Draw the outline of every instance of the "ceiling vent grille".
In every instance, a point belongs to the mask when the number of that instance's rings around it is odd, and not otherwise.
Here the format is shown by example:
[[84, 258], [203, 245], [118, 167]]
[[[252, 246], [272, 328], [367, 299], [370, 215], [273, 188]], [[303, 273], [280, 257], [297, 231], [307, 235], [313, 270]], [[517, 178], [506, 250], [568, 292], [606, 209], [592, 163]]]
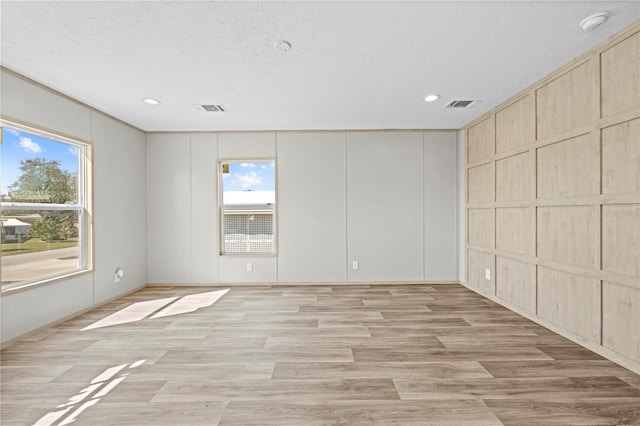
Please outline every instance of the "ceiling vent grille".
[[199, 104], [195, 105], [198, 110], [206, 112], [228, 112], [227, 108], [224, 105], [220, 104]]
[[453, 100], [444, 106], [444, 108], [468, 108], [474, 105], [477, 101], [473, 100]]

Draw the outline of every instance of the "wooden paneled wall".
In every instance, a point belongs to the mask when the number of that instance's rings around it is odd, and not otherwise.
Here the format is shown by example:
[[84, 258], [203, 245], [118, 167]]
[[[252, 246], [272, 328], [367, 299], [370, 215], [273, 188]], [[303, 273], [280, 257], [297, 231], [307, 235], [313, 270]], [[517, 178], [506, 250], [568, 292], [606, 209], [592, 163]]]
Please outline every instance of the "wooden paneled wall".
[[630, 27], [467, 126], [467, 286], [640, 373], [640, 21]]

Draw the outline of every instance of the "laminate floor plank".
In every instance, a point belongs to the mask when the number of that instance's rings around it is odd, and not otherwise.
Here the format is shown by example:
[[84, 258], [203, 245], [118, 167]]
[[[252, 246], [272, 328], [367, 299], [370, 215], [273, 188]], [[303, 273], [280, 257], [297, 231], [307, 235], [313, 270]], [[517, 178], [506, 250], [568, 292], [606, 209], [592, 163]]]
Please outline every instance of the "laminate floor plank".
[[640, 398], [640, 391], [617, 377], [578, 378], [541, 378], [507, 379], [484, 378], [476, 379], [436, 379], [420, 377], [393, 380], [402, 400], [426, 399], [430, 400], [437, 399], [519, 399], [561, 401], [570, 401], [579, 398], [606, 398], [611, 396], [629, 398]]
[[51, 365], [49, 361], [46, 366], [0, 366], [0, 384], [25, 383], [47, 383], [74, 368], [72, 365]]
[[492, 413], [482, 401], [422, 401], [418, 402], [406, 401], [340, 401], [305, 403], [284, 401], [272, 402], [254, 402], [250, 404], [239, 401], [231, 401], [227, 406], [220, 423], [222, 425], [290, 426], [311, 425], [397, 425], [433, 426], [450, 425], [489, 426], [502, 424], [498, 418]]
[[153, 402], [198, 401], [207, 401], [211, 400], [226, 401], [242, 400], [247, 401], [267, 401], [272, 400], [287, 401], [291, 400], [300, 401], [383, 400], [398, 400], [399, 396], [392, 379], [370, 379], [324, 379], [292, 380], [285, 379], [271, 380], [213, 381], [168, 382], [153, 398]]
[[381, 284], [377, 285], [359, 284], [305, 286], [292, 284], [243, 287], [150, 286], [64, 322], [33, 333], [0, 352], [0, 424], [5, 425], [205, 425], [405, 425], [640, 424], [640, 376], [458, 285]]
[[353, 379], [366, 378], [416, 379], [416, 380], [433, 378], [450, 379], [460, 379], [464, 380], [480, 378], [495, 379], [477, 362], [465, 361], [457, 362], [328, 362], [276, 362], [273, 374], [273, 379], [310, 379], [333, 378], [348, 378]]
[[318, 323], [319, 328], [320, 327], [362, 326], [375, 327], [377, 326], [392, 327], [439, 327], [464, 326], [469, 324], [464, 319], [451, 317], [447, 318], [431, 318], [426, 316], [421, 319], [387, 319], [371, 320], [349, 319], [329, 319], [319, 318]]
[[270, 323], [277, 321], [288, 321], [292, 319], [301, 320], [311, 320], [315, 321], [326, 320], [349, 321], [363, 322], [368, 321], [380, 321], [384, 319], [382, 313], [378, 311], [350, 311], [348, 312], [307, 312], [285, 313], [280, 312], [274, 313], [259, 313], [251, 312], [244, 315], [242, 322], [245, 323], [248, 321], [265, 321]]
[[237, 349], [211, 348], [210, 350], [174, 349], [168, 350], [164, 356], [157, 360], [157, 364], [200, 364], [223, 363], [234, 363], [292, 361], [343, 362], [353, 361], [352, 351], [349, 347], [339, 346], [341, 347], [324, 348], [322, 352], [310, 347], [297, 347], [271, 350]]
[[[123, 426], [174, 426], [178, 425], [191, 426], [208, 426], [218, 424], [226, 407], [227, 403], [218, 401], [175, 402], [147, 403], [143, 405], [134, 403], [121, 402], [117, 403], [100, 401], [100, 403], [83, 412], [77, 423], [98, 426], [104, 425]], [[136, 423], [131, 423], [134, 418]]]
[[488, 399], [484, 400], [485, 404], [490, 408], [505, 425], [636, 425], [640, 424], [640, 398], [622, 398], [608, 399], [585, 398], [559, 401], [520, 399], [522, 400]]
[[550, 348], [549, 344], [554, 344], [553, 348], [566, 346], [571, 348], [576, 347], [574, 343], [566, 339], [559, 336], [548, 336], [542, 337], [532, 333], [529, 335], [514, 335], [499, 333], [471, 335], [466, 334], [458, 335], [437, 335], [438, 339], [448, 348], [476, 346], [487, 347], [513, 347], [524, 346], [535, 347], [552, 358], [556, 359], [552, 354], [558, 353], [554, 351], [548, 352], [543, 348]]
[[546, 360], [551, 358], [534, 347], [492, 348], [482, 348], [475, 346], [468, 347], [437, 349], [424, 349], [404, 348], [390, 349], [382, 347], [358, 348], [353, 348], [353, 357], [356, 362], [381, 362], [386, 361], [407, 362], [430, 361], [465, 361], [474, 360], [478, 361], [489, 360]]
[[265, 347], [267, 349], [280, 349], [298, 347], [312, 347], [320, 349], [324, 347], [331, 347], [340, 346], [354, 348], [380, 347], [393, 348], [401, 347], [406, 348], [443, 348], [444, 346], [437, 337], [433, 336], [402, 337], [388, 338], [360, 337], [307, 336], [295, 337], [281, 336], [267, 337]]
[[343, 314], [362, 312], [370, 312], [381, 313], [382, 307], [387, 312], [394, 312], [419, 311], [424, 313], [430, 311], [425, 304], [417, 304], [413, 305], [405, 304], [399, 304], [396, 302], [393, 304], [364, 305], [364, 304], [350, 306], [348, 305], [332, 305], [328, 303], [320, 304], [317, 303], [312, 305], [306, 304], [300, 306], [298, 311], [302, 313], [312, 313], [316, 312], [325, 313], [345, 313]]
[[630, 371], [608, 360], [581, 360], [523, 361], [504, 360], [502, 361], [479, 361], [495, 378], [551, 377], [589, 377], [612, 376], [616, 377], [629, 375]]
[[227, 327], [217, 327], [208, 334], [206, 338], [223, 337], [270, 337], [283, 336], [287, 337], [300, 336], [318, 336], [341, 337], [372, 337], [368, 327], [362, 326], [352, 326], [350, 327], [337, 327], [315, 328], [271, 328], [267, 327], [259, 328], [245, 328], [237, 327], [233, 328]]
[[552, 346], [547, 343], [545, 344], [539, 344], [535, 347], [556, 360], [604, 360], [605, 358], [585, 348], [574, 345], [559, 345], [555, 344]]
[[[268, 379], [272, 378], [275, 363], [239, 363], [189, 364], [176, 365], [172, 364], [142, 364], [135, 373], [128, 375], [126, 381], [174, 381], [172, 382], [199, 380], [233, 380]], [[96, 367], [79, 366], [71, 368], [57, 376], [51, 383], [88, 383], [101, 373]]]
[[627, 383], [639, 389], [640, 389], [640, 376], [638, 375], [624, 375], [620, 377], [620, 378]]
[[[477, 339], [494, 338], [506, 338], [523, 336], [530, 337], [540, 337], [537, 333], [519, 325], [510, 325], [506, 324], [501, 326], [477, 326], [471, 327], [467, 322], [465, 325], [458, 327], [438, 327], [430, 329], [424, 329], [439, 337], [461, 339], [469, 338], [469, 346], [476, 343]], [[557, 335], [553, 335], [553, 338], [561, 338]], [[459, 341], [460, 345], [464, 345], [464, 341]]]

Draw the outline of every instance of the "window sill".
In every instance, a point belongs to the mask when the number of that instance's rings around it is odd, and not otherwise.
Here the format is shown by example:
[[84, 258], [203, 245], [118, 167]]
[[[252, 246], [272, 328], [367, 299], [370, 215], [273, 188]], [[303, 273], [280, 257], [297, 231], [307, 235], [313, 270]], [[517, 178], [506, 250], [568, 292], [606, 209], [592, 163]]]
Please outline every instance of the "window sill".
[[83, 270], [75, 271], [61, 275], [59, 275], [42, 280], [28, 283], [14, 287], [6, 289], [2, 289], [0, 292], [0, 297], [34, 289], [43, 286], [53, 284], [58, 282], [67, 280], [88, 274], [92, 273], [94, 271], [91, 269], [85, 269]]

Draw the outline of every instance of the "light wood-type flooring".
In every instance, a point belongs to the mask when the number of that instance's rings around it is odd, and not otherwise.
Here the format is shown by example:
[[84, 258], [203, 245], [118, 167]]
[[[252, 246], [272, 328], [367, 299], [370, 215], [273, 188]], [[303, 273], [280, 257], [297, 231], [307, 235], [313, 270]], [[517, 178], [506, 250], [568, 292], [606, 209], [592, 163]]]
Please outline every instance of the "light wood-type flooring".
[[46, 330], [37, 333], [6, 348], [1, 354], [1, 425], [11, 425], [262, 425], [297, 425], [402, 424], [425, 425], [640, 424], [640, 377], [548, 330], [458, 285], [344, 285], [340, 286], [292, 286], [216, 288], [190, 287], [149, 287]]

